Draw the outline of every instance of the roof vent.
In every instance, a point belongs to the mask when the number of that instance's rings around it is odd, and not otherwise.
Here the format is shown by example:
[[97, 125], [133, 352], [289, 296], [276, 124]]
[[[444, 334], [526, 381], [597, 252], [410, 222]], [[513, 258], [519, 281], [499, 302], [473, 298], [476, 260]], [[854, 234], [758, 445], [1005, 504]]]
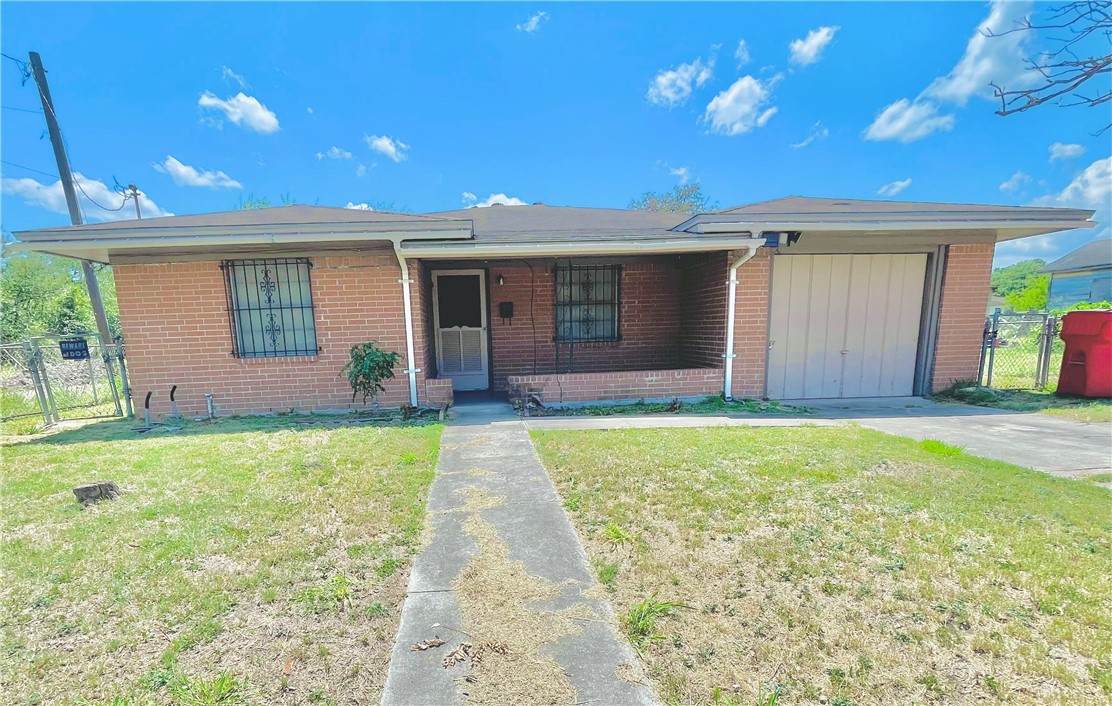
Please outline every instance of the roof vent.
[[495, 202], [490, 204], [491, 207], [497, 207], [502, 206], [505, 205], [500, 202]]
[[543, 206], [546, 205], [542, 202], [535, 202], [531, 205], [536, 206]]

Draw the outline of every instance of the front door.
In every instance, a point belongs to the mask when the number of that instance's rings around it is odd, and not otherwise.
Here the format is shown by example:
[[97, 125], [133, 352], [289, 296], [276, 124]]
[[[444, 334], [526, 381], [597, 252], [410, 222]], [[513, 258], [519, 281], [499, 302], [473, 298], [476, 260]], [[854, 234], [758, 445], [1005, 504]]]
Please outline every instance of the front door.
[[435, 325], [438, 376], [452, 379], [455, 391], [484, 390], [488, 388], [487, 310], [484, 274], [483, 270], [444, 270], [433, 272], [434, 327]]

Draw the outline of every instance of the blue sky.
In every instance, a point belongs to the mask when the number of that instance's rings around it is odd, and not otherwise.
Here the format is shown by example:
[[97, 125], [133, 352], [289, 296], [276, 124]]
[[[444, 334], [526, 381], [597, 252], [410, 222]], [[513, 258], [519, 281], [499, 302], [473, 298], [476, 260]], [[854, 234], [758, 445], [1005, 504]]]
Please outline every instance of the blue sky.
[[[637, 195], [695, 179], [723, 207], [790, 195], [1099, 207], [1098, 218], [1108, 219], [1112, 160], [1108, 134], [1093, 136], [1108, 121], [1108, 111], [1048, 106], [1009, 118], [996, 117], [988, 79], [1019, 86], [1025, 78], [1020, 59], [1046, 46], [1047, 38], [1025, 33], [987, 40], [976, 32], [983, 22], [1004, 28], [1034, 9], [1029, 3], [605, 4], [99, 4], [5, 3], [0, 8], [3, 53], [22, 59], [33, 49], [43, 56], [73, 166], [89, 195], [105, 206], [119, 206], [112, 179], [140, 186], [147, 215], [228, 210], [246, 194], [330, 206], [392, 203], [416, 212], [453, 209], [500, 199], [561, 205], [624, 207]], [[33, 84], [21, 85], [19, 65], [5, 58], [0, 66], [3, 230], [68, 224], [42, 116], [39, 107]], [[1026, 256], [1055, 257], [1108, 229], [1104, 223], [1097, 231], [1021, 241], [998, 249], [1001, 265]], [[82, 199], [91, 222], [133, 213], [104, 211]]]

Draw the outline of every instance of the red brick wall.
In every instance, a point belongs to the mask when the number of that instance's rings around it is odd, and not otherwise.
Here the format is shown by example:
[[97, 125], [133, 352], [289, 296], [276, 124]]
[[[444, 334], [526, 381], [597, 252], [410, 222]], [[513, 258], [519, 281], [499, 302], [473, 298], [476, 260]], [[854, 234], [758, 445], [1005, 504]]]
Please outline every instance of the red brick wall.
[[[620, 331], [622, 340], [614, 343], [576, 344], [571, 364], [573, 372], [661, 369], [679, 366], [680, 328], [680, 275], [674, 260], [662, 260], [658, 262], [625, 264], [623, 268], [621, 287]], [[524, 265], [491, 267], [491, 288], [489, 293], [494, 390], [506, 390], [508, 375], [555, 373], [557, 349], [553, 341], [555, 325], [553, 272], [551, 263], [534, 263], [532, 272]], [[504, 324], [498, 316], [498, 303], [513, 301], [515, 317]], [[567, 370], [570, 346], [562, 343], [559, 347], [559, 368]], [[503, 275], [505, 284], [497, 285], [498, 275]]]
[[739, 268], [737, 275], [738, 281], [735, 304], [734, 353], [732, 393], [735, 398], [759, 398], [764, 395], [768, 337], [769, 295], [771, 252], [762, 248], [756, 256]]
[[932, 380], [932, 391], [942, 390], [957, 380], [975, 379], [978, 371], [984, 324], [989, 294], [994, 244], [989, 244], [949, 245], [943, 277], [938, 331]]
[[[223, 273], [216, 261], [167, 264], [120, 264], [113, 267], [133, 394], [139, 408], [147, 391], [153, 391], [152, 412], [157, 415], [169, 411], [168, 393], [172, 385], [178, 385], [177, 399], [182, 414], [197, 415], [205, 412], [205, 393], [213, 393], [222, 414], [311, 409], [341, 409], [362, 406], [360, 402], [352, 403], [350, 386], [341, 372], [352, 345], [371, 340], [400, 354], [402, 360], [379, 402], [388, 407], [408, 403], [408, 380], [402, 372], [407, 366], [402, 299], [397, 262], [392, 255], [314, 257], [311, 277], [319, 355], [308, 357], [240, 359], [233, 356]], [[426, 334], [420, 286], [412, 287], [416, 357], [419, 366], [424, 363]], [[417, 390], [427, 393], [422, 374]], [[410, 277], [418, 277], [418, 265], [413, 264]]]
[[686, 367], [705, 367], [722, 368], [724, 363], [725, 330], [727, 299], [728, 255], [724, 252], [690, 257], [682, 264], [680, 272], [681, 363]]
[[522, 390], [539, 394], [546, 403], [631, 400], [660, 398], [669, 399], [680, 397], [704, 397], [721, 393], [722, 370], [699, 368], [649, 371], [633, 371], [547, 375], [515, 375], [507, 377], [511, 390], [518, 391]]

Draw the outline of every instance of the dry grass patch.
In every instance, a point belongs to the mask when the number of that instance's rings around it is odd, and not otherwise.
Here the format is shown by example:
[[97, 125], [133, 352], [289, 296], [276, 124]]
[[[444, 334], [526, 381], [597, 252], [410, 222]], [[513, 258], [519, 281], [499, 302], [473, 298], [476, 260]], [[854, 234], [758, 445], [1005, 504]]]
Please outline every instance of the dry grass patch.
[[[382, 688], [411, 557], [417, 547], [437, 453], [440, 426], [318, 428], [302, 424], [295, 418], [184, 422], [181, 432], [138, 437], [127, 422], [101, 423], [4, 447], [3, 510], [2, 660], [0, 686], [6, 703], [97, 703], [246, 704], [339, 703], [377, 699]], [[84, 481], [114, 479], [125, 491], [119, 499], [80, 509], [69, 490]]]
[[607, 594], [627, 626], [637, 626], [647, 604], [672, 603], [691, 607], [654, 610], [649, 630], [628, 630], [660, 695], [669, 703], [890, 704], [954, 703], [1106, 704], [1112, 691], [1112, 500], [1107, 490], [864, 429], [842, 427], [535, 432], [533, 436], [598, 572], [606, 571]]
[[454, 583], [464, 623], [468, 628], [470, 669], [463, 687], [468, 703], [498, 706], [505, 704], [527, 705], [568, 704], [575, 702], [575, 691], [557, 662], [538, 650], [544, 644], [581, 630], [568, 614], [541, 612], [530, 606], [559, 595], [561, 586], [528, 573], [523, 562], [509, 560], [509, 549], [492, 524], [481, 517], [478, 511], [500, 505], [503, 498], [469, 488], [468, 500], [462, 510], [469, 513], [463, 529], [478, 543], [479, 553], [464, 569]]

